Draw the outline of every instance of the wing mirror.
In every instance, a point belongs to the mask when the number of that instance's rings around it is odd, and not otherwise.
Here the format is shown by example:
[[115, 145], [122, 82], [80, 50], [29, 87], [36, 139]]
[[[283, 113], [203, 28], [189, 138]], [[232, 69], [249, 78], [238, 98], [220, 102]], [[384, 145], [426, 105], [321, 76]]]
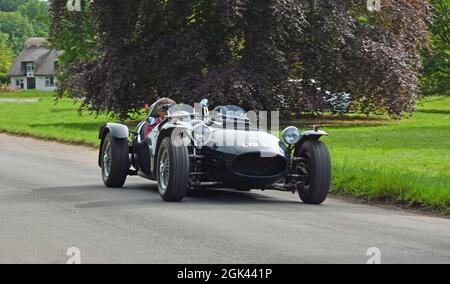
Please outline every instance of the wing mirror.
[[200, 103], [200, 104], [203, 108], [207, 108], [209, 106], [209, 102], [208, 99], [202, 99]]
[[209, 111], [208, 106], [209, 108], [209, 103], [208, 99], [202, 99], [200, 103], [201, 107], [202, 105], [203, 111], [203, 115], [207, 117], [209, 116]]

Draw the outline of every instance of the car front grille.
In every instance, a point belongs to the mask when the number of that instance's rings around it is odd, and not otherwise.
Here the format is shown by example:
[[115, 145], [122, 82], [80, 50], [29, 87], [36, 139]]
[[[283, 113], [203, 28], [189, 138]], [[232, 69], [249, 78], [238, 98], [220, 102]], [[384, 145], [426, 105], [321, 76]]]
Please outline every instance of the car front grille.
[[287, 162], [285, 158], [281, 156], [269, 157], [263, 157], [258, 153], [253, 153], [249, 154], [246, 154], [239, 156], [233, 160], [232, 165], [233, 171], [241, 175], [262, 177], [267, 176], [274, 176], [283, 174], [287, 168]]

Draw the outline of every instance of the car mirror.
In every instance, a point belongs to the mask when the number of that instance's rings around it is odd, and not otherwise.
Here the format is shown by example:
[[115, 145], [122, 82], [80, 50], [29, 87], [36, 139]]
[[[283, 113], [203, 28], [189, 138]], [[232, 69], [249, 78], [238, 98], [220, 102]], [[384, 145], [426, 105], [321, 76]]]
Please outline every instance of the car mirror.
[[209, 102], [208, 99], [202, 99], [200, 103], [200, 104], [203, 108], [207, 108], [209, 106]]

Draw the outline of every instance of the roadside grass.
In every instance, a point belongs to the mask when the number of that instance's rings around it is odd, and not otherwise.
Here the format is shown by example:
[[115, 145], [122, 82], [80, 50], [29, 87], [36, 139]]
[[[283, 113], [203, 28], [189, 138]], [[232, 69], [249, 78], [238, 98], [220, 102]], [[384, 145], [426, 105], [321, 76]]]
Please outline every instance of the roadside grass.
[[4, 93], [0, 92], [0, 99], [3, 98], [34, 98], [51, 97], [55, 96], [55, 92], [46, 92], [35, 90], [19, 90], [15, 92], [8, 92]]
[[444, 214], [450, 214], [450, 97], [430, 98], [418, 106], [417, 112], [409, 119], [405, 119], [400, 122], [383, 126], [369, 127], [337, 128], [329, 128], [330, 137], [325, 139], [330, 149], [333, 161], [333, 187], [335, 192], [369, 200], [383, 201], [415, 207], [421, 207], [436, 210]]
[[[324, 139], [330, 150], [333, 162], [333, 191], [338, 194], [351, 196], [370, 201], [380, 201], [402, 205], [430, 209], [443, 214], [450, 214], [450, 97], [432, 97], [418, 105], [418, 110], [411, 118], [398, 121], [391, 120], [386, 117], [369, 117], [358, 115], [339, 117], [327, 115], [320, 117], [311, 117], [294, 123], [297, 125], [308, 126], [319, 123], [331, 135]], [[84, 113], [80, 116], [77, 111], [79, 106], [70, 99], [61, 99], [55, 104], [53, 93], [40, 93], [35, 91], [9, 94], [0, 94], [0, 98], [39, 98], [38, 103], [0, 102], [0, 131], [68, 142], [98, 146], [98, 132], [100, 126], [110, 120], [107, 116], [96, 116]]]
[[111, 120], [106, 116], [96, 116], [85, 113], [79, 114], [77, 110], [79, 106], [71, 99], [62, 99], [56, 102], [52, 93], [47, 93], [32, 92], [22, 94], [25, 96], [8, 96], [8, 98], [39, 98], [37, 103], [5, 102], [1, 103], [1, 98], [5, 98], [4, 94], [0, 94], [0, 131], [22, 135], [30, 135], [36, 137], [70, 143], [84, 144], [92, 146], [99, 146], [98, 132], [101, 125]]

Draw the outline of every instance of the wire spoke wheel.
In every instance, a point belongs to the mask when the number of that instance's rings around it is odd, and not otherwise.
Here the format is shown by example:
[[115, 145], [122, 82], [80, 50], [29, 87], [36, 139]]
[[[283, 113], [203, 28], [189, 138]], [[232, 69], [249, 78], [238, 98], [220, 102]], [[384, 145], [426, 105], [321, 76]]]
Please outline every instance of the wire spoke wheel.
[[110, 140], [105, 141], [105, 142], [103, 154], [103, 173], [106, 178], [109, 177], [111, 171], [112, 157], [112, 153], [111, 144]]
[[302, 176], [303, 181], [302, 183], [303, 187], [299, 190], [303, 190], [306, 191], [310, 190], [310, 183], [311, 175], [310, 177], [311, 169], [311, 165], [310, 161], [311, 155], [307, 152], [302, 152], [300, 155], [300, 160], [296, 165], [296, 172], [301, 176]]
[[122, 187], [124, 184], [128, 174], [130, 166], [129, 163], [129, 154], [128, 143], [127, 139], [120, 139], [114, 138], [109, 132], [105, 137], [102, 144], [100, 157], [101, 161], [101, 167], [102, 177], [104, 184], [108, 187]]
[[300, 158], [294, 169], [301, 177], [303, 183], [299, 186], [298, 191], [301, 200], [308, 204], [322, 204], [326, 199], [331, 186], [331, 162], [329, 153], [327, 147], [323, 142], [316, 140], [311, 140], [304, 142], [296, 153], [296, 157]]
[[159, 147], [158, 156], [156, 164], [157, 178], [158, 189], [163, 200], [173, 202], [181, 201], [185, 196], [189, 185], [190, 173], [190, 162], [187, 147], [172, 142], [171, 137], [166, 137], [161, 143]]
[[170, 173], [170, 161], [168, 149], [164, 149], [161, 154], [161, 158], [159, 162], [159, 183], [161, 191], [165, 192], [167, 189], [169, 183]]

